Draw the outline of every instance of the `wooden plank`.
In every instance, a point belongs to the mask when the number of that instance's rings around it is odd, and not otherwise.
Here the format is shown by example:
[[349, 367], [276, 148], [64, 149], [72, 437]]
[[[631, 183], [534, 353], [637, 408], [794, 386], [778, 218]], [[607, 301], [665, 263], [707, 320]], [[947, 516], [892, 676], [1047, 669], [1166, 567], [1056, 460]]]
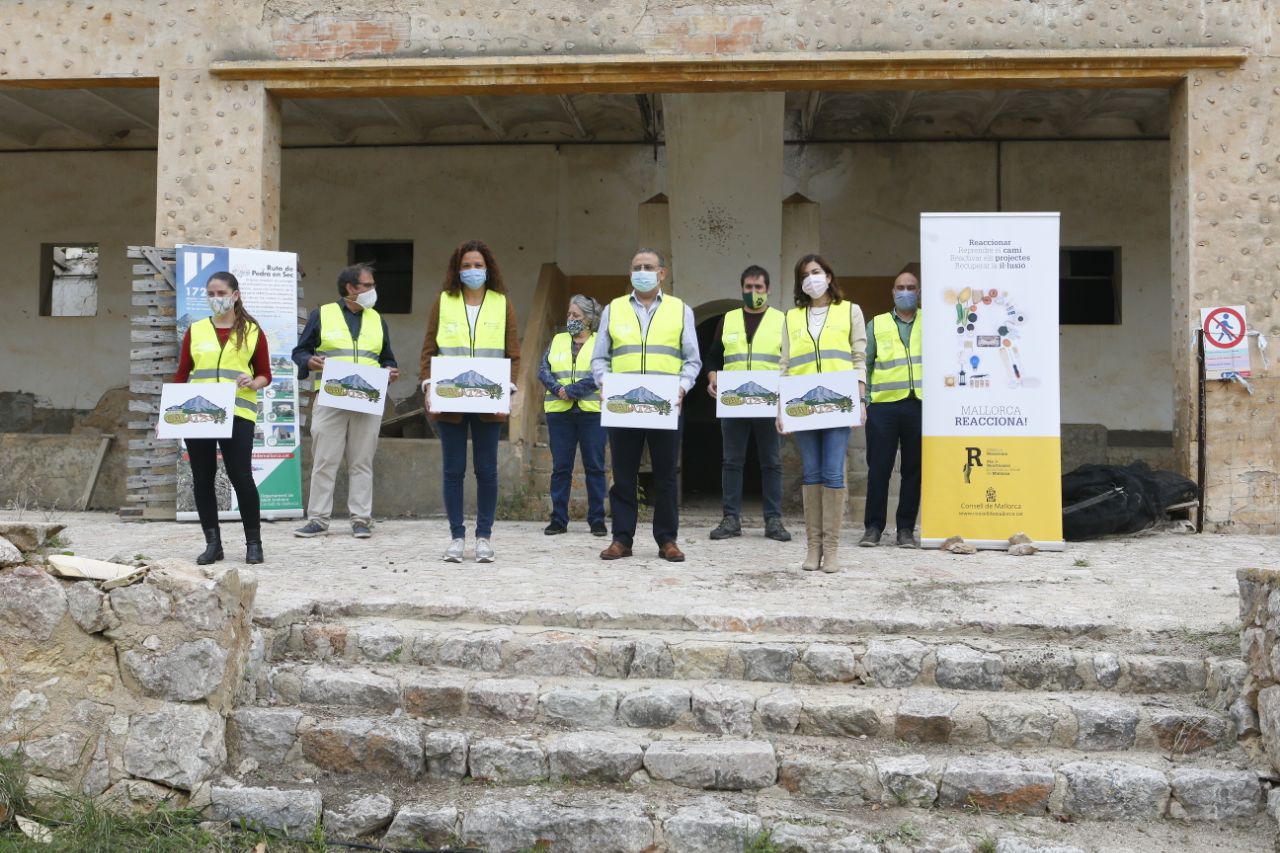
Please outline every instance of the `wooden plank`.
[[130, 400], [128, 404], [128, 412], [147, 414], [159, 414], [159, 403], [154, 401], [140, 400]]
[[176, 258], [176, 248], [159, 248], [151, 246], [127, 246], [127, 257], [134, 259], [145, 259], [149, 257], [148, 252], [154, 253], [158, 252], [161, 258], [172, 261]]
[[130, 348], [130, 361], [151, 360], [159, 360], [167, 358], [171, 358], [175, 355], [174, 348], [171, 344], [170, 346], [158, 346], [134, 348]]
[[131, 317], [131, 324], [135, 326], [155, 328], [165, 328], [174, 329], [176, 326], [176, 318], [171, 316], [143, 315], [135, 315]]
[[104, 459], [110, 444], [115, 436], [109, 434], [102, 437], [99, 448], [84, 490], [76, 506], [77, 511], [83, 511], [87, 509], [97, 482]]
[[153, 506], [149, 506], [143, 510], [142, 517], [145, 520], [173, 520], [176, 516], [176, 509], [172, 501], [167, 503]]
[[126, 487], [130, 489], [137, 489], [151, 486], [177, 484], [177, 476], [174, 472], [173, 474], [158, 474], [134, 475], [126, 477]]
[[176, 344], [177, 340], [175, 331], [171, 329], [139, 330], [131, 330], [130, 339], [131, 343], [165, 343]]
[[153, 247], [143, 247], [142, 251], [147, 260], [153, 264], [164, 277], [171, 289], [176, 288], [175, 279], [175, 260], [176, 256], [172, 250], [167, 250], [169, 255], [165, 254], [166, 250]]
[[134, 379], [129, 382], [129, 392], [137, 394], [160, 395], [163, 383], [158, 380]]
[[158, 361], [140, 362], [130, 365], [130, 376], [149, 378], [159, 381], [168, 381], [177, 371], [177, 360], [171, 361]]
[[136, 307], [147, 307], [152, 306], [173, 308], [175, 304], [176, 296], [171, 292], [167, 294], [134, 294], [131, 298], [131, 304]]
[[179, 457], [176, 453], [163, 456], [129, 456], [127, 459], [126, 467], [130, 469], [149, 469], [175, 466], [179, 461]]
[[135, 293], [174, 293], [174, 288], [167, 282], [161, 279], [135, 279], [132, 284], [132, 291]]
[[131, 438], [128, 442], [128, 450], [133, 451], [160, 450], [176, 450], [177, 446], [176, 440], [172, 439], [161, 439], [152, 437], [150, 438]]
[[154, 435], [157, 421], [153, 419], [148, 421], [131, 421], [127, 422], [127, 429], [147, 433]]

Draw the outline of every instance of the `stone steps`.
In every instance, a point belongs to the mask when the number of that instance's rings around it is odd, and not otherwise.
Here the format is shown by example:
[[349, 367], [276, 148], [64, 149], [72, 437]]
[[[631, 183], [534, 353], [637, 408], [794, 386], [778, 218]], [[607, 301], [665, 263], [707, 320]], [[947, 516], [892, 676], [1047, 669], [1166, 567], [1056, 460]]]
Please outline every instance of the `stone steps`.
[[486, 719], [549, 724], [578, 729], [620, 728], [698, 732], [742, 736], [795, 733], [836, 738], [870, 738], [915, 742], [1033, 747], [1054, 746], [1087, 752], [1108, 749], [1177, 753], [1234, 749], [1236, 729], [1229, 716], [1196, 704], [1192, 697], [1167, 695], [1147, 698], [1025, 691], [1017, 694], [935, 689], [902, 690], [841, 685], [808, 685], [782, 688], [768, 683], [646, 679], [612, 679], [547, 676], [533, 678], [488, 678], [465, 671], [390, 664], [375, 666], [281, 663], [262, 671], [257, 680], [258, 701], [286, 706], [333, 706], [438, 719]]
[[481, 624], [415, 620], [344, 620], [301, 622], [268, 631], [266, 659], [339, 660], [368, 663], [399, 662], [517, 676], [563, 675], [620, 678], [710, 678], [797, 684], [842, 683], [898, 688], [921, 686], [955, 689], [1104, 691], [1123, 694], [1207, 694], [1209, 701], [1228, 708], [1237, 697], [1247, 669], [1242, 661], [1201, 656], [1112, 653], [1102, 643], [1031, 643], [976, 636], [882, 638], [872, 635], [751, 634], [709, 631], [600, 630], [519, 625], [495, 627]]

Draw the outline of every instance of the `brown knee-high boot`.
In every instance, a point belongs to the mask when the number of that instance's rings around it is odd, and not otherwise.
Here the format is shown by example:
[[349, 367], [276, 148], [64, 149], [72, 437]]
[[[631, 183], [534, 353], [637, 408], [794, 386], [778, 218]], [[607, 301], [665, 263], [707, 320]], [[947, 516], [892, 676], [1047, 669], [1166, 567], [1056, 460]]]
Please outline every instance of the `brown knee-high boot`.
[[815, 571], [819, 569], [822, 557], [823, 517], [823, 485], [802, 485], [802, 495], [806, 530], [807, 550], [806, 557], [801, 569], [807, 571]]
[[821, 487], [824, 493], [822, 497], [822, 571], [832, 573], [839, 571], [840, 567], [838, 558], [839, 540], [844, 520], [847, 495], [847, 488], [832, 489]]

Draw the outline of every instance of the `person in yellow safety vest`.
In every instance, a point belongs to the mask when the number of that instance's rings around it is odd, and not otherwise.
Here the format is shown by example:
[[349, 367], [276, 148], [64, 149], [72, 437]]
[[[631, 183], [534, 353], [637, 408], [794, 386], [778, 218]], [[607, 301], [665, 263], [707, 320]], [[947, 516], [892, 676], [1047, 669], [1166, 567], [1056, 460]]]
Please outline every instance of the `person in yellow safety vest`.
[[921, 498], [923, 381], [921, 347], [922, 324], [919, 320], [920, 282], [912, 272], [906, 271], [895, 278], [892, 290], [895, 310], [875, 316], [867, 326], [869, 382], [869, 401], [866, 426], [868, 477], [863, 536], [858, 544], [867, 548], [878, 545], [887, 520], [888, 490], [895, 459], [900, 453], [900, 492], [896, 515], [896, 544], [900, 547], [916, 547], [915, 529]]
[[572, 489], [572, 474], [577, 451], [581, 448], [587, 493], [587, 519], [592, 535], [607, 536], [604, 505], [606, 485], [604, 449], [607, 434], [600, 423], [601, 399], [590, 365], [602, 307], [591, 297], [580, 294], [571, 297], [567, 311], [566, 330], [554, 336], [542, 360], [538, 377], [545, 389], [543, 405], [547, 424], [552, 461], [550, 488], [552, 507], [551, 518], [543, 534], [555, 535], [567, 532], [569, 501]]
[[258, 392], [272, 381], [267, 341], [256, 320], [244, 309], [237, 278], [229, 272], [214, 272], [207, 281], [206, 290], [211, 317], [194, 322], [185, 333], [174, 383], [207, 383], [234, 382], [237, 388], [229, 438], [185, 439], [196, 507], [206, 541], [206, 549], [195, 561], [204, 566], [224, 558], [219, 525], [219, 509], [216, 491], [217, 454], [220, 448], [226, 472], [234, 490], [246, 540], [246, 564], [260, 564], [264, 560], [261, 540], [259, 495], [252, 471], [252, 449], [258, 414]]
[[[345, 456], [348, 473], [348, 506], [354, 538], [368, 538], [372, 535], [373, 465], [382, 418], [380, 414], [351, 411], [315, 404], [311, 408], [311, 428], [313, 461], [306, 525], [293, 531], [295, 536], [306, 538], [324, 535], [328, 532], [337, 472]], [[314, 373], [316, 389], [327, 361], [346, 362], [388, 369], [390, 382], [400, 377], [385, 319], [374, 309], [377, 296], [373, 266], [361, 263], [342, 269], [337, 278], [338, 299], [312, 311], [292, 355], [300, 383]]]
[[[512, 395], [517, 390], [514, 381], [520, 370], [520, 347], [514, 305], [510, 299], [496, 258], [487, 243], [472, 239], [455, 248], [449, 260], [441, 292], [429, 313], [420, 362], [420, 378], [424, 396], [430, 401], [431, 361], [437, 356], [511, 359], [509, 376], [486, 376], [489, 381], [509, 383]], [[429, 416], [441, 440], [443, 497], [450, 527], [450, 542], [441, 558], [446, 562], [461, 563], [465, 555], [464, 483], [466, 472], [467, 435], [470, 431], [475, 472], [477, 501], [474, 556], [477, 563], [493, 563], [496, 557], [491, 541], [498, 496], [498, 445], [505, 414], [441, 412], [429, 408]]]
[[[786, 312], [781, 365], [782, 375], [795, 375], [852, 371], [857, 375], [860, 423], [865, 422], [865, 408], [860, 400], [865, 394], [865, 372], [866, 331], [862, 311], [856, 303], [844, 300], [830, 264], [818, 254], [803, 256], [795, 266], [794, 308]], [[848, 493], [845, 481], [846, 458], [850, 433], [849, 426], [794, 432], [803, 467], [802, 490], [806, 527], [807, 551], [802, 570], [832, 572], [839, 571], [838, 549]], [[782, 431], [781, 414], [777, 430]]]
[[[732, 391], [743, 384], [733, 373], [744, 371], [777, 371], [780, 363], [784, 313], [768, 305], [769, 274], [762, 266], [750, 265], [739, 276], [743, 307], [728, 312], [720, 320], [706, 358], [709, 396], [717, 400], [722, 382], [726, 391]], [[790, 542], [791, 536], [783, 524], [780, 443], [771, 405], [768, 416], [722, 418], [720, 422], [722, 437], [722, 492], [723, 516], [720, 524], [709, 533], [713, 541], [741, 535], [741, 508], [743, 485], [743, 469], [750, 439], [754, 436], [761, 473], [761, 487], [766, 538]]]
[[[678, 408], [700, 373], [701, 362], [692, 308], [674, 296], [663, 293], [660, 286], [667, 276], [666, 262], [659, 252], [644, 247], [634, 254], [630, 268], [631, 293], [614, 299], [603, 311], [591, 365], [603, 401], [607, 406], [609, 389], [604, 381], [605, 373], [654, 373], [680, 376]], [[612, 543], [599, 554], [602, 560], [630, 557], [637, 523], [637, 481], [642, 451], [648, 445], [654, 480], [653, 536], [658, 545], [658, 557], [674, 563], [686, 559], [677, 544], [679, 512], [676, 482], [681, 429], [608, 428], [614, 479], [609, 495], [613, 518]]]

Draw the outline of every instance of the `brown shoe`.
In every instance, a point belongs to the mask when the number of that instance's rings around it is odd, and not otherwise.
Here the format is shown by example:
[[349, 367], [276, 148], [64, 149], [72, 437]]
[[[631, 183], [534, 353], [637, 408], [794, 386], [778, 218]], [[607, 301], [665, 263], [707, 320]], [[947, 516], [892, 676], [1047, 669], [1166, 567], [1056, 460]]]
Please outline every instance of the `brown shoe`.
[[669, 541], [659, 546], [658, 556], [670, 562], [684, 562], [685, 556], [680, 550], [674, 541]]
[[613, 541], [607, 548], [600, 552], [600, 558], [603, 560], [614, 560], [632, 556], [632, 548], [618, 541]]

